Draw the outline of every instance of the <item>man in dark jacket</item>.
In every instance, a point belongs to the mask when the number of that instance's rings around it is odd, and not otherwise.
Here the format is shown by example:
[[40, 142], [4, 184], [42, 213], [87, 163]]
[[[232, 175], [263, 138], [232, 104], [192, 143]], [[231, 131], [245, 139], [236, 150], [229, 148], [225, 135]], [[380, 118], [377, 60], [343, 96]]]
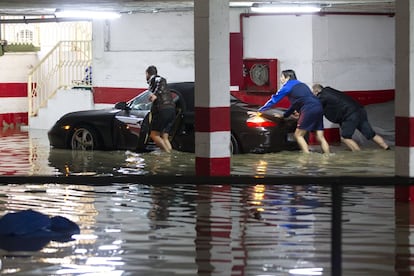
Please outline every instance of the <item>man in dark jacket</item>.
[[150, 138], [162, 149], [167, 152], [171, 152], [172, 148], [169, 138], [169, 133], [175, 119], [175, 105], [171, 91], [168, 88], [166, 79], [158, 75], [157, 68], [151, 64], [146, 70], [146, 79], [149, 86], [148, 89], [151, 93], [150, 96], [150, 100], [153, 104], [151, 109], [152, 117]]
[[324, 114], [327, 119], [332, 122], [340, 125], [341, 135], [341, 140], [353, 151], [359, 151], [360, 149], [359, 145], [351, 138], [357, 128], [368, 140], [372, 140], [382, 148], [385, 149], [390, 149], [382, 137], [375, 133], [368, 121], [367, 113], [363, 106], [358, 103], [351, 97], [342, 92], [330, 87], [324, 87], [319, 84], [314, 84], [312, 88], [313, 92], [320, 100], [324, 110]]

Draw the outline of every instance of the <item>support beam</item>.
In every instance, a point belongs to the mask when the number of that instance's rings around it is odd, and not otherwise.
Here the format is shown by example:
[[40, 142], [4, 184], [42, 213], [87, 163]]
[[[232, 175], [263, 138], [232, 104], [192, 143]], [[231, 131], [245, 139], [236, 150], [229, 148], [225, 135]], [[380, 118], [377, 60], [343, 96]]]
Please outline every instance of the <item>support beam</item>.
[[395, 176], [414, 177], [414, 96], [414, 70], [414, 54], [414, 36], [410, 35], [414, 32], [412, 28], [414, 20], [414, 2], [410, 1], [396, 1], [396, 55], [395, 84], [396, 88], [395, 99], [395, 147]]
[[196, 174], [210, 176], [224, 176], [230, 174], [230, 93], [229, 89], [230, 85], [229, 30], [229, 6], [228, 1], [218, 0], [196, 0], [194, 3], [194, 27], [195, 49], [195, 136], [196, 147], [195, 149], [196, 159]]

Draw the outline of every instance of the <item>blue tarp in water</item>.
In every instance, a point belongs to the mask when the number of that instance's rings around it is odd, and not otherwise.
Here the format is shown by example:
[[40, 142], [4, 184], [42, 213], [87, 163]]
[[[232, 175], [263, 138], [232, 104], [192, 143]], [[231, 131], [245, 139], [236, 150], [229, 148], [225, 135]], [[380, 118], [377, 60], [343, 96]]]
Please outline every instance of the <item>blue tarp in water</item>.
[[81, 233], [78, 225], [68, 219], [61, 216], [50, 217], [44, 214], [29, 209], [13, 213], [9, 213], [0, 218], [0, 248], [9, 251], [37, 251], [44, 247], [48, 242], [53, 241], [66, 242], [72, 240], [72, 235]]

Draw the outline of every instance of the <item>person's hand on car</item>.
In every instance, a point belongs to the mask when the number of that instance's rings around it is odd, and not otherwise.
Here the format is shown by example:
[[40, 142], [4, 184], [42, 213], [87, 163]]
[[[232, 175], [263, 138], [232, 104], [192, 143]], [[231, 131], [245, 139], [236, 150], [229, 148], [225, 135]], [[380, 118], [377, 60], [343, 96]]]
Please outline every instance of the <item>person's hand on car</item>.
[[257, 111], [247, 111], [247, 113], [249, 116], [250, 117], [261, 116], [261, 113]]

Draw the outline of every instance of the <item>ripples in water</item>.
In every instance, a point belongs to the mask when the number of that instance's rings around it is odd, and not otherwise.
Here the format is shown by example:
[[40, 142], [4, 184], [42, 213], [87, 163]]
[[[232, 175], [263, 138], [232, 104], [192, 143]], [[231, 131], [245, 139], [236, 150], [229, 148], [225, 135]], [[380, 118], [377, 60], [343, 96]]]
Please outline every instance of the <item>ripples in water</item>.
[[[195, 154], [175, 151], [171, 154], [156, 151], [147, 153], [138, 153], [127, 151], [75, 151], [50, 148], [46, 132], [39, 130], [32, 130], [28, 132], [22, 132], [16, 131], [4, 134], [0, 142], [0, 175], [94, 175], [103, 176], [126, 175], [195, 175]], [[386, 151], [370, 146], [365, 146], [361, 152], [351, 152], [340, 146], [331, 146], [333, 154], [326, 156], [318, 153], [319, 147], [313, 146], [314, 152], [308, 155], [297, 152], [283, 152], [267, 154], [240, 154], [231, 156], [231, 175], [263, 176], [289, 176], [293, 175], [302, 176], [330, 176], [334, 175], [351, 176], [394, 176], [394, 151]]]
[[[293, 186], [287, 185], [233, 185], [202, 186], [188, 185], [160, 186], [156, 187], [131, 183], [127, 185], [114, 183], [110, 186], [63, 185], [49, 184], [5, 185], [0, 187], [0, 215], [30, 208], [51, 216], [61, 215], [76, 222], [81, 227], [81, 233], [68, 242], [50, 241], [36, 251], [25, 250], [26, 243], [16, 251], [0, 250], [1, 274], [18, 275], [330, 275], [331, 239], [331, 193], [328, 187], [308, 185]], [[408, 263], [410, 246], [408, 241], [409, 217], [408, 206], [402, 203], [394, 207], [394, 188], [365, 187], [344, 187], [343, 220], [343, 275], [394, 275], [395, 271]]]

